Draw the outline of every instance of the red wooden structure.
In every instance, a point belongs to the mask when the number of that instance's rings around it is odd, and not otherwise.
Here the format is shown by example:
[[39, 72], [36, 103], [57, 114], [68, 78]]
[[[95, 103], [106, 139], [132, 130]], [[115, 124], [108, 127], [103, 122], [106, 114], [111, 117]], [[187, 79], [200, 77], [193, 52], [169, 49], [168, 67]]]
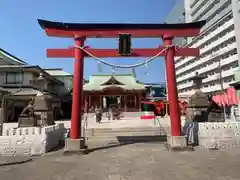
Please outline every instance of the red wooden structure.
[[[162, 100], [157, 102], [145, 101], [141, 101], [142, 104], [149, 105], [153, 105], [153, 107], [152, 111], [154, 111], [155, 115], [163, 117], [169, 115], [170, 115], [169, 108], [168, 110], [169, 102], [167, 101]], [[184, 116], [186, 115], [187, 107], [188, 103], [184, 101], [180, 101], [179, 99], [178, 103], [180, 111], [180, 116]]]
[[[179, 110], [177, 90], [175, 71], [175, 67], [174, 56], [199, 56], [199, 48], [177, 48], [172, 44], [174, 37], [189, 37], [198, 36], [200, 32], [200, 28], [205, 24], [205, 21], [183, 24], [92, 24], [64, 23], [47, 21], [38, 19], [38, 22], [48, 36], [68, 38], [71, 38], [75, 40], [75, 48], [57, 49], [47, 49], [47, 57], [52, 58], [75, 58], [74, 71], [74, 77], [73, 96], [72, 107], [71, 130], [70, 139], [81, 139], [81, 113], [83, 97], [83, 73], [84, 57], [88, 57], [84, 51], [76, 47], [77, 46], [84, 46], [85, 38], [114, 38], [118, 37], [120, 33], [130, 33], [133, 38], [149, 37], [162, 38], [164, 43], [164, 46], [153, 49], [132, 49], [131, 57], [145, 57], [154, 56], [162, 50], [166, 48], [166, 50], [160, 56], [165, 56], [168, 91], [168, 95], [170, 111], [171, 127], [172, 136], [181, 136], [181, 124]], [[119, 57], [117, 49], [91, 49], [86, 47], [86, 50], [97, 57]]]

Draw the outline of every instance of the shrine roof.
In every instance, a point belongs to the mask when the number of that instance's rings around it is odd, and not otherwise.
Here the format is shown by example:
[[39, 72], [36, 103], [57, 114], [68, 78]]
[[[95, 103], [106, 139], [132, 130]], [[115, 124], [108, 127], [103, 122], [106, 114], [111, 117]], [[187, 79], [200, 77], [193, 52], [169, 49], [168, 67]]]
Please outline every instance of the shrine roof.
[[97, 30], [102, 29], [102, 30], [106, 29], [111, 30], [117, 30], [115, 29], [121, 30], [125, 30], [129, 29], [136, 30], [143, 29], [148, 30], [167, 29], [176, 29], [195, 28], [201, 28], [204, 24], [205, 26], [206, 21], [201, 21], [189, 23], [169, 24], [163, 24], [157, 23], [159, 24], [141, 23], [134, 23], [136, 24], [130, 23], [69, 23], [59, 22], [49, 21], [41, 19], [38, 19], [38, 22], [42, 29], [48, 28], [50, 29], [69, 30]]
[[83, 86], [83, 90], [86, 91], [101, 91], [105, 89], [118, 88], [125, 90], [145, 90], [144, 84], [137, 83], [136, 79], [132, 76], [132, 74], [105, 75], [101, 75], [97, 74], [99, 75], [94, 75], [90, 76], [89, 81], [88, 83]]

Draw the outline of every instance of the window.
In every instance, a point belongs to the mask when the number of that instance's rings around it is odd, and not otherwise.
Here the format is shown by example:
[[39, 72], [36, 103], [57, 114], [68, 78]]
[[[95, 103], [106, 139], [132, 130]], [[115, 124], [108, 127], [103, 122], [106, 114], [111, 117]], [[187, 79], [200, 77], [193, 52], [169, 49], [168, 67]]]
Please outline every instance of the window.
[[22, 84], [23, 82], [23, 75], [19, 72], [7, 72], [6, 75], [6, 84]]

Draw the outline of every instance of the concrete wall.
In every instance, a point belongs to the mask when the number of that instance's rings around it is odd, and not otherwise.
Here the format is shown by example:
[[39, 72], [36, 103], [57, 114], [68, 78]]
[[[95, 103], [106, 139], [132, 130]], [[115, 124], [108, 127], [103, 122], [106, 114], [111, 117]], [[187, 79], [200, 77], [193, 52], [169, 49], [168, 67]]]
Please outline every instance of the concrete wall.
[[63, 140], [64, 125], [62, 124], [57, 124], [57, 125], [42, 127], [43, 128], [38, 127], [18, 128], [16, 128], [4, 129], [3, 134], [3, 136], [0, 136], [0, 154], [5, 155], [11, 156], [22, 155], [28, 156], [37, 155], [41, 155], [47, 152], [48, 152], [59, 145], [60, 140]]
[[213, 123], [207, 122], [209, 123], [199, 123], [199, 130], [198, 134], [199, 140], [199, 145], [204, 147], [207, 148], [220, 148], [218, 149], [225, 148], [240, 147], [240, 122], [217, 122]]

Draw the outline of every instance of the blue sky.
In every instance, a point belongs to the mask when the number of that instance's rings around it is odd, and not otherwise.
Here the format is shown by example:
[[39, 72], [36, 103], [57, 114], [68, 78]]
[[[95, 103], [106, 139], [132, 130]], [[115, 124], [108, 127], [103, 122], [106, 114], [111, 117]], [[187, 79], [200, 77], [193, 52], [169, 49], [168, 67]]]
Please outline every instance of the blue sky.
[[[48, 38], [40, 27], [37, 22], [37, 18], [42, 18], [48, 20], [67, 22], [79, 22], [89, 23], [93, 22], [126, 23], [162, 23], [174, 4], [174, 0], [80, 0], [42, 0], [38, 1], [28, 0], [1, 0], [0, 23], [0, 47], [30, 64], [39, 65], [44, 68], [64, 68], [65, 71], [73, 73], [73, 59], [48, 59], [45, 52], [47, 48], [66, 48], [71, 45], [73, 45], [73, 41], [69, 39], [57, 38]], [[142, 67], [136, 69], [137, 79], [146, 82], [165, 82], [165, 77], [164, 58], [158, 58], [148, 65], [148, 68]], [[90, 39], [85, 43], [95, 48], [117, 48], [117, 39]], [[147, 48], [156, 47], [161, 44], [161, 39], [133, 39], [133, 48]], [[84, 73], [86, 80], [92, 74], [99, 73], [97, 63], [94, 59], [86, 58]], [[116, 64], [134, 64], [147, 58], [121, 58], [114, 59], [110, 58], [106, 60]], [[116, 73], [131, 73], [131, 70], [121, 69], [116, 69]], [[112, 69], [106, 66], [102, 66], [104, 73], [112, 73]], [[148, 73], [147, 77], [145, 74], [146, 70]]]

